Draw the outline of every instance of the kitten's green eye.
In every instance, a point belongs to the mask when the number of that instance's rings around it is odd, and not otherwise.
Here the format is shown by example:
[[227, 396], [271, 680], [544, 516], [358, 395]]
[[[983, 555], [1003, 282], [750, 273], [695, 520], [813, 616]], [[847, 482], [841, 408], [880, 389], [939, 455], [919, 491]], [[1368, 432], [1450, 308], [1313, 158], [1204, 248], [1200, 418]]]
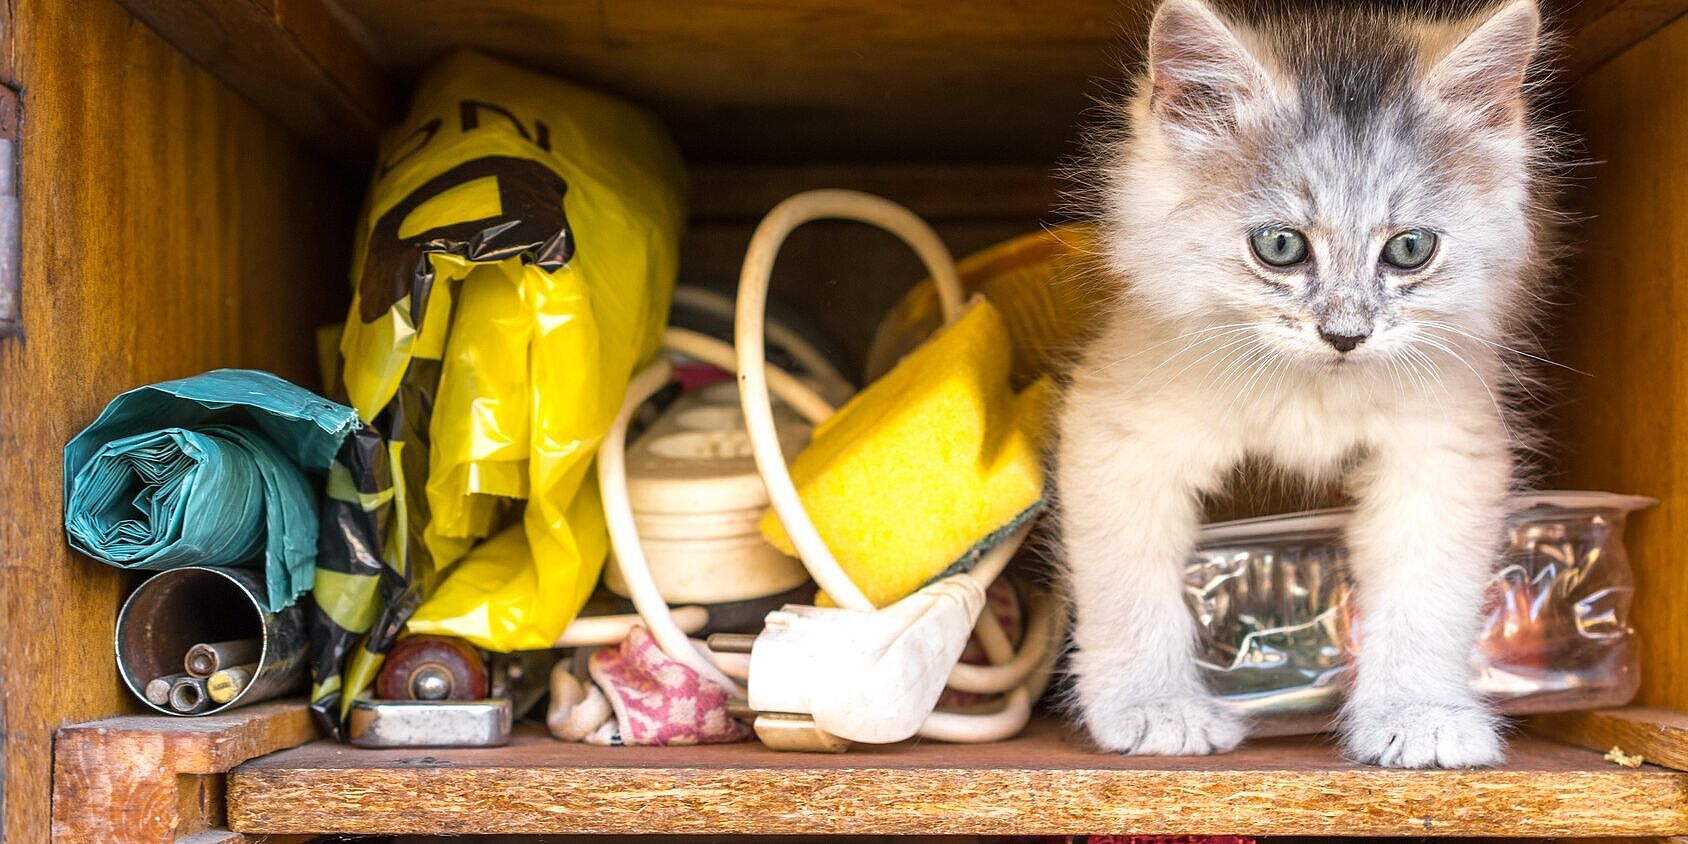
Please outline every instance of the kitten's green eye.
[[1424, 229], [1411, 229], [1395, 235], [1386, 242], [1382, 250], [1381, 257], [1386, 264], [1401, 270], [1415, 270], [1423, 267], [1434, 253], [1437, 243], [1437, 236], [1431, 231]]
[[1304, 261], [1308, 256], [1308, 246], [1305, 236], [1300, 232], [1293, 229], [1273, 226], [1264, 226], [1254, 231], [1251, 236], [1251, 246], [1255, 255], [1265, 264], [1275, 267], [1288, 267]]

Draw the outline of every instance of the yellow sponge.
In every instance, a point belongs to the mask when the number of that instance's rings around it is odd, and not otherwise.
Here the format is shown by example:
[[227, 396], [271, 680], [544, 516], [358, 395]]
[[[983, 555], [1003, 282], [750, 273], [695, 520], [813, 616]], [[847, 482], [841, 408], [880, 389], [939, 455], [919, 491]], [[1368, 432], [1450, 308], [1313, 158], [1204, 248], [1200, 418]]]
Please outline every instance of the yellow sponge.
[[[1016, 395], [1009, 386], [1013, 344], [1000, 313], [987, 301], [977, 296], [960, 319], [939, 331], [815, 430], [811, 444], [793, 461], [792, 476], [807, 512], [843, 569], [877, 607], [897, 601], [954, 566], [1031, 515], [1042, 500], [1044, 488], [1043, 421], [1054, 391], [1045, 378]], [[766, 539], [790, 555], [796, 552], [775, 514], [769, 511], [760, 524]]]

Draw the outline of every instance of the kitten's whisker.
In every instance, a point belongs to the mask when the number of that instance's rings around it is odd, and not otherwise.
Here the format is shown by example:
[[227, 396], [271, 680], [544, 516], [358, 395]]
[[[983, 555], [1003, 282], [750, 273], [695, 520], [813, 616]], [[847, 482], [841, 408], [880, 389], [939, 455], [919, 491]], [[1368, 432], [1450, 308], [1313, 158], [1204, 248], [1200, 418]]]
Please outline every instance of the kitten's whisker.
[[[1115, 360], [1095, 369], [1092, 373], [1098, 375], [1122, 364], [1140, 357], [1148, 352], [1174, 342], [1187, 339], [1191, 341], [1182, 349], [1172, 355], [1174, 357], [1199, 343], [1201, 339], [1216, 339], [1220, 336], [1225, 336], [1253, 326], [1253, 322], [1245, 322], [1209, 327], [1181, 334], [1138, 350], [1132, 354]], [[1223, 332], [1216, 335], [1215, 332]]]
[[[1435, 365], [1421, 350], [1408, 345], [1404, 350], [1406, 354], [1403, 359], [1408, 365], [1415, 380], [1427, 398], [1435, 401], [1445, 423], [1449, 421], [1446, 399], [1452, 398]], [[1440, 390], [1443, 396], [1436, 396], [1432, 386]]]
[[1126, 358], [1121, 358], [1112, 365], [1129, 360], [1160, 347], [1182, 340], [1190, 339], [1192, 345], [1204, 338], [1212, 339], [1234, 333], [1254, 326], [1254, 322], [1241, 322], [1207, 327], [1180, 334], [1153, 344], [1137, 351], [1133, 356]]
[[[1540, 402], [1539, 397], [1531, 390], [1529, 385], [1530, 379], [1516, 369], [1501, 355], [1496, 355], [1494, 359], [1502, 365], [1510, 375], [1511, 383], [1517, 386], [1531, 402]], [[1441, 336], [1432, 331], [1427, 331], [1427, 335], [1437, 337], [1452, 344], [1456, 344], [1453, 338]], [[1460, 331], [1461, 335], [1480, 342], [1488, 342]], [[1421, 323], [1421, 325], [1441, 325], [1438, 323]], [[1446, 327], [1451, 330], [1458, 330], [1448, 326]]]
[[1259, 358], [1271, 354], [1271, 349], [1257, 339], [1256, 341], [1245, 348], [1233, 365], [1228, 361], [1223, 361], [1214, 366], [1229, 366], [1229, 370], [1215, 387], [1214, 392], [1221, 394], [1228, 392], [1230, 388], [1248, 373]]
[[1252, 359], [1251, 368], [1253, 373], [1239, 389], [1228, 406], [1221, 422], [1228, 422], [1238, 407], [1239, 403], [1250, 397], [1252, 391], [1257, 381], [1273, 367], [1281, 363], [1283, 359], [1269, 347], [1265, 347], [1262, 353]]
[[1227, 390], [1232, 382], [1244, 369], [1255, 354], [1265, 348], [1258, 338], [1253, 338], [1252, 342], [1226, 355], [1221, 359], [1210, 365], [1209, 370], [1210, 382], [1215, 371], [1223, 372], [1221, 379], [1216, 385], [1214, 391], [1222, 393]]
[[1040, 222], [1041, 229], [1068, 250], [1074, 253], [1093, 258], [1105, 259], [1109, 257], [1105, 252], [1084, 248], [1076, 242], [1063, 237], [1056, 231], [1054, 226], [1046, 222]]
[[1275, 397], [1279, 395], [1278, 390], [1287, 380], [1294, 367], [1292, 361], [1286, 357], [1280, 357], [1280, 364], [1273, 377], [1272, 383], [1264, 394]]
[[1400, 374], [1398, 370], [1398, 362], [1396, 358], [1396, 353], [1390, 352], [1383, 356], [1383, 360], [1388, 367], [1391, 378], [1397, 390], [1397, 397], [1405, 400], [1404, 385], [1400, 378]]
[[1417, 324], [1452, 332], [1468, 339], [1502, 350], [1525, 357], [1587, 377], [1594, 377], [1589, 373], [1539, 355], [1488, 340], [1464, 331], [1450, 324], [1435, 321], [1417, 320]]
[[[1232, 339], [1221, 345], [1211, 349], [1196, 359], [1186, 364], [1177, 372], [1167, 380], [1175, 382], [1192, 367], [1210, 358], [1216, 354], [1251, 340], [1249, 335]], [[1133, 392], [1149, 378], [1179, 355], [1174, 355], [1159, 364], [1134, 383], [1131, 392]], [[1180, 354], [1190, 347], [1186, 347]]]
[[1482, 374], [1467, 360], [1451, 347], [1428, 335], [1424, 335], [1425, 343], [1448, 354], [1468, 369], [1478, 381], [1488, 395], [1510, 443], [1516, 441], [1506, 420], [1506, 411]]

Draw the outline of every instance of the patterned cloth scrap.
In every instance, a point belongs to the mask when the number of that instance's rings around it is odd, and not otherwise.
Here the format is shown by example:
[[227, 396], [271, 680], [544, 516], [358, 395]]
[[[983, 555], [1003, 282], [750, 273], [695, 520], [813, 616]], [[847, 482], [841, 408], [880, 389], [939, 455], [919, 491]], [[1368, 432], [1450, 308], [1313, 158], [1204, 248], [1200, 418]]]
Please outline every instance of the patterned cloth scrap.
[[588, 663], [591, 677], [608, 698], [620, 727], [620, 743], [631, 746], [669, 746], [737, 742], [752, 737], [750, 729], [726, 713], [731, 691], [664, 653], [646, 628], [636, 625], [618, 647], [598, 649]]

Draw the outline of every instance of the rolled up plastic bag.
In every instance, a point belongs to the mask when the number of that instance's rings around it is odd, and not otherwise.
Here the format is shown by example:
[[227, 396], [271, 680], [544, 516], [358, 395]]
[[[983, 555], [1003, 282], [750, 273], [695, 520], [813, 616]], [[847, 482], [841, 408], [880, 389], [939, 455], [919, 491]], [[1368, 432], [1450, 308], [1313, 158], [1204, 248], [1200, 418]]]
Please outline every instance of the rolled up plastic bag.
[[268, 373], [250, 370], [218, 370], [195, 377], [138, 388], [114, 398], [94, 423], [71, 440], [65, 450], [65, 525], [71, 546], [106, 563], [126, 569], [164, 570], [186, 565], [223, 566], [262, 565], [272, 612], [288, 606], [312, 586], [320, 515], [308, 472], [325, 472], [344, 438], [359, 426], [355, 412]]

